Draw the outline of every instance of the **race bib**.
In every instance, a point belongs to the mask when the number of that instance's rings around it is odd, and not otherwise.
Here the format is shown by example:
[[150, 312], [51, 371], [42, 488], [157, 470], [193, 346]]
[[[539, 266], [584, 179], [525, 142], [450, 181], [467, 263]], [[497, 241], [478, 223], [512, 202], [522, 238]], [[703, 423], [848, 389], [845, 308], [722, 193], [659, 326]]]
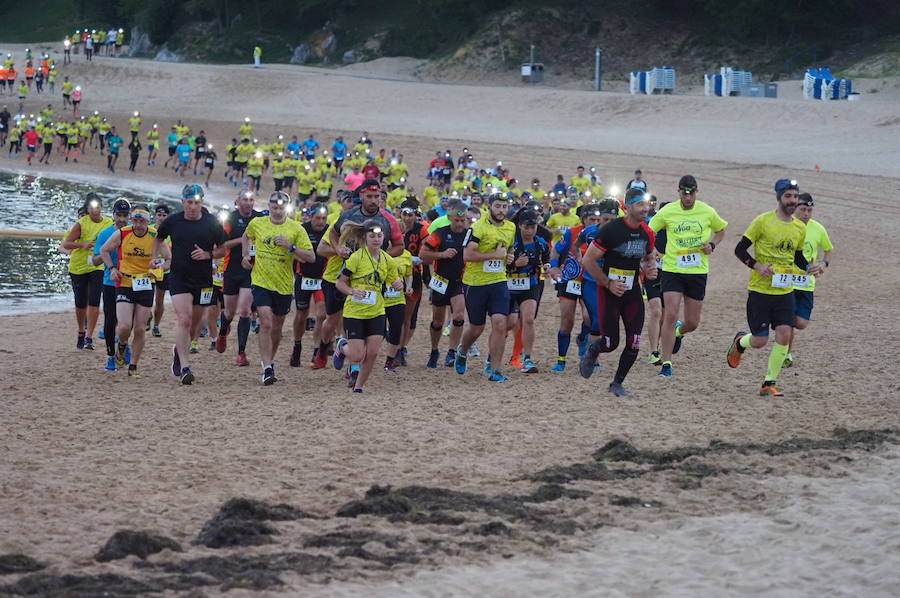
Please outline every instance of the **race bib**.
[[663, 256], [658, 255], [656, 258], [656, 264], [657, 270], [661, 271], [663, 267]]
[[609, 269], [608, 277], [612, 280], [618, 280], [624, 283], [629, 290], [633, 287], [635, 275], [635, 270], [625, 270], [614, 268]]
[[248, 256], [253, 257], [257, 256], [256, 255], [256, 251], [255, 244], [250, 244], [248, 252]]
[[789, 289], [793, 287], [793, 269], [790, 267], [773, 267], [774, 272], [771, 279], [771, 286], [775, 288]]
[[132, 278], [132, 291], [145, 291], [152, 290], [153, 288], [152, 282], [149, 277], [143, 277], [139, 278]]
[[200, 294], [200, 305], [207, 305], [211, 304], [212, 300], [213, 292], [213, 288], [209, 287], [207, 288], [201, 289]]
[[582, 282], [575, 280], [569, 280], [566, 285], [566, 289], [565, 290], [567, 293], [580, 296], [582, 293]]
[[367, 290], [362, 298], [352, 295], [351, 296], [352, 301], [359, 303], [370, 305], [375, 305], [377, 301], [377, 294], [375, 291], [371, 291]]
[[395, 289], [391, 286], [387, 286], [389, 287], [385, 287], [384, 294], [384, 298], [397, 298], [401, 296], [402, 292]]
[[301, 290], [308, 291], [313, 291], [321, 289], [322, 281], [321, 279], [309, 278], [303, 277], [301, 281]]
[[445, 175], [450, 175], [452, 170], [444, 168], [446, 169], [442, 169], [442, 173]]
[[215, 272], [212, 279], [214, 284], [217, 283], [221, 284], [224, 280], [224, 273], [220, 272]]
[[792, 287], [800, 289], [808, 289], [811, 285], [811, 276], [807, 272], [800, 270], [796, 270], [792, 275]]
[[696, 247], [695, 249], [679, 250], [676, 255], [676, 263], [679, 268], [690, 268], [702, 265], [702, 258], [700, 253]]
[[505, 271], [505, 260], [499, 259], [491, 259], [483, 262], [483, 271], [486, 273], [501, 273]]
[[531, 289], [531, 281], [530, 276], [525, 276], [521, 277], [511, 277], [507, 279], [507, 283], [509, 290], [514, 291], [525, 291]]
[[446, 294], [448, 288], [449, 280], [436, 274], [432, 274], [432, 276], [429, 283], [429, 287], [438, 293], [442, 294]]

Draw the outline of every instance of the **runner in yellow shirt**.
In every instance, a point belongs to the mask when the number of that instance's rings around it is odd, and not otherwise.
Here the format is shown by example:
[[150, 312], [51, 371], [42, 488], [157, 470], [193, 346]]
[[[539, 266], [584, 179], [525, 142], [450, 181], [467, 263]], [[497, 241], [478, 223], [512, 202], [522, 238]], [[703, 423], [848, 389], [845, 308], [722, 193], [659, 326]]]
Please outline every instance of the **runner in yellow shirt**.
[[[734, 337], [727, 355], [727, 364], [733, 368], [739, 367], [743, 353], [749, 348], [763, 348], [768, 343], [770, 327], [775, 330], [775, 342], [770, 354], [766, 376], [759, 392], [760, 396], [779, 397], [783, 396], [776, 386], [777, 378], [787, 356], [792, 327], [795, 321], [794, 280], [798, 277], [821, 275], [825, 267], [817, 262], [809, 262], [803, 254], [806, 237], [806, 225], [794, 215], [799, 202], [799, 186], [795, 180], [779, 179], [775, 184], [777, 209], [758, 215], [747, 229], [735, 249], [736, 257], [751, 269], [748, 287], [747, 314], [750, 333], [739, 331]], [[748, 249], [754, 245], [754, 256], [750, 255]]]
[[91, 257], [95, 240], [101, 231], [114, 224], [110, 217], [102, 215], [102, 207], [100, 197], [91, 191], [86, 197], [81, 210], [83, 214], [69, 231], [62, 244], [63, 249], [71, 251], [68, 269], [73, 287], [76, 324], [78, 335], [76, 347], [82, 349], [93, 350], [93, 334], [99, 315], [99, 309], [102, 292], [103, 276], [103, 268], [88, 261]]
[[572, 177], [570, 185], [575, 187], [579, 193], [583, 193], [589, 189], [591, 182], [589, 177], [585, 175], [585, 170], [584, 166], [578, 166], [576, 175]]
[[351, 240], [358, 248], [345, 261], [335, 286], [338, 291], [346, 295], [343, 311], [346, 338], [339, 340], [335, 347], [334, 364], [337, 369], [342, 370], [345, 358], [350, 360], [349, 384], [355, 393], [361, 393], [372, 371], [386, 332], [386, 323], [384, 293], [386, 287], [403, 292], [404, 286], [394, 261], [382, 247], [385, 237], [381, 224], [371, 219], [359, 224], [348, 219], [343, 225], [340, 240], [342, 246]]
[[[669, 203], [661, 209], [650, 219], [649, 226], [655, 233], [666, 230], [666, 240], [662, 271], [659, 275], [664, 311], [660, 342], [662, 365], [658, 376], [669, 377], [673, 376], [672, 355], [679, 352], [684, 334], [694, 331], [699, 326], [709, 270], [709, 257], [724, 237], [727, 224], [711, 206], [697, 199], [698, 185], [693, 175], [683, 175], [678, 184], [679, 201]], [[683, 307], [684, 321], [678, 322]]]
[[[129, 338], [134, 334], [128, 371], [129, 377], [138, 377], [137, 367], [145, 344], [145, 323], [150, 315], [154, 299], [154, 284], [163, 277], [163, 272], [171, 264], [171, 255], [167, 245], [161, 246], [162, 258], [155, 263], [151, 261], [153, 242], [156, 237], [156, 229], [149, 225], [150, 211], [145, 205], [135, 205], [131, 212], [132, 224], [115, 231], [101, 248], [100, 255], [110, 272], [110, 280], [116, 282], [116, 327], [117, 345], [115, 357], [117, 366], [121, 368], [126, 364], [125, 355]], [[111, 251], [118, 251], [119, 263], [115, 266], [110, 255]]]
[[484, 371], [489, 374], [489, 380], [500, 382], [507, 380], [498, 367], [492, 369], [491, 362], [497, 366], [503, 363], [502, 359], [506, 335], [506, 322], [510, 309], [510, 293], [507, 284], [506, 265], [512, 262], [512, 250], [517, 226], [505, 218], [510, 205], [505, 195], [495, 194], [489, 198], [489, 215], [476, 221], [469, 230], [463, 242], [463, 254], [466, 264], [462, 281], [467, 287], [465, 299], [469, 322], [456, 353], [455, 367], [458, 374], [465, 374], [469, 349], [483, 332], [488, 314], [491, 320], [490, 351]]
[[[799, 204], [794, 215], [806, 224], [806, 236], [803, 251], [804, 256], [810, 263], [818, 261], [820, 249], [823, 253], [823, 259], [821, 263], [825, 268], [829, 267], [831, 254], [834, 248], [825, 227], [820, 223], [812, 218], [814, 202], [812, 196], [807, 193], [801, 193], [799, 197]], [[795, 321], [794, 326], [791, 330], [791, 340], [789, 344], [789, 351], [784, 363], [784, 367], [793, 367], [792, 347], [796, 330], [805, 330], [808, 326], [814, 303], [814, 293], [816, 282], [816, 276], [811, 275], [805, 278], [801, 275], [794, 278], [795, 313]]]
[[139, 134], [142, 121], [140, 117], [140, 113], [136, 110], [131, 118], [130, 116], [128, 120], [129, 125], [129, 129], [131, 134], [131, 140], [133, 141], [137, 138]]
[[290, 197], [284, 192], [274, 192], [268, 199], [269, 216], [253, 218], [244, 233], [242, 240], [243, 267], [251, 270], [251, 291], [258, 313], [260, 325], [258, 336], [263, 373], [262, 378], [263, 385], [271, 385], [276, 381], [274, 359], [281, 339], [284, 320], [290, 310], [294, 292], [294, 259], [304, 262], [314, 262], [316, 257], [306, 231], [297, 220], [287, 218], [287, 212], [291, 203]]
[[546, 225], [552, 234], [552, 244], [555, 245], [562, 237], [569, 228], [577, 226], [581, 223], [580, 219], [576, 213], [572, 212], [573, 204], [570, 200], [563, 200], [560, 205], [560, 211], [552, 214], [548, 219]]

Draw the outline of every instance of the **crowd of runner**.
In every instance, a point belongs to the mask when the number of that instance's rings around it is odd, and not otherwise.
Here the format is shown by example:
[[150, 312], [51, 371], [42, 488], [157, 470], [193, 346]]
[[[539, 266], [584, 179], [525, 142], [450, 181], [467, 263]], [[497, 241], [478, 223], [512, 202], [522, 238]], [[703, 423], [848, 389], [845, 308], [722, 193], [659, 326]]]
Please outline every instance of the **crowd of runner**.
[[[167, 290], [174, 310], [172, 374], [188, 385], [195, 380], [189, 356], [198, 352], [201, 333], [210, 336], [209, 349], [224, 353], [236, 317], [237, 366], [249, 366], [246, 349], [251, 329], [257, 331], [263, 384], [272, 385], [284, 321], [294, 305], [290, 365], [326, 369], [329, 358], [355, 392], [362, 392], [382, 353], [387, 373], [407, 365], [407, 347], [416, 328], [423, 297], [430, 303], [428, 368], [450, 367], [466, 375], [469, 357], [481, 355], [477, 343], [490, 320], [483, 372], [490, 381], [505, 382], [504, 365], [537, 374], [535, 321], [546, 288], [554, 289], [560, 310], [554, 373], [566, 372], [574, 332], [581, 376], [589, 379], [599, 368], [600, 355], [621, 350], [609, 390], [618, 396], [628, 395], [623, 383], [638, 357], [644, 329], [649, 341], [648, 361], [666, 379], [687, 335], [699, 327], [709, 272], [709, 257], [723, 241], [727, 224], [712, 206], [698, 199], [699, 185], [691, 174], [679, 179], [676, 201], [658, 204], [639, 169], [623, 190], [604, 188], [597, 169], [580, 166], [545, 190], [537, 177], [522, 186], [501, 163], [482, 167], [469, 150], [435, 152], [421, 194], [408, 185], [409, 167], [398, 150], [377, 149], [366, 131], [350, 146], [341, 136], [323, 144], [311, 133], [301, 141], [296, 135], [258, 139], [248, 116], [222, 150], [222, 182], [235, 189], [234, 210], [222, 211], [202, 201], [220, 157], [206, 134], [177, 119], [165, 136], [157, 122], [145, 123], [136, 110], [120, 130], [97, 111], [80, 116], [81, 89], [65, 76], [61, 88], [67, 119], [54, 112], [52, 102], [36, 114], [0, 109], [0, 148], [9, 143], [8, 156], [49, 164], [52, 156], [68, 161], [93, 150], [106, 157], [106, 168], [114, 173], [122, 146], [130, 152], [129, 170], [155, 166], [165, 143], [163, 166], [179, 177], [201, 177], [183, 188], [182, 211], [172, 214], [169, 205], [133, 206], [123, 199], [113, 206], [113, 218], [103, 217], [99, 197], [88, 197], [78, 221], [68, 232], [61, 249], [71, 253], [70, 270], [75, 299], [79, 349], [91, 349], [102, 301], [108, 370], [125, 368], [135, 377], [147, 330], [159, 338]], [[776, 207], [753, 220], [733, 252], [750, 270], [746, 316], [749, 330], [735, 334], [725, 360], [734, 369], [747, 349], [766, 347], [771, 329], [775, 337], [760, 395], [782, 396], [776, 385], [781, 368], [793, 365], [794, 332], [808, 327], [816, 278], [828, 267], [832, 245], [823, 226], [811, 218], [814, 199], [789, 178], [775, 183]], [[43, 55], [39, 66], [54, 89], [56, 65]], [[253, 209], [265, 177], [266, 210]], [[303, 336], [312, 333], [312, 356], [303, 360]], [[503, 362], [509, 340], [513, 342], [511, 359]], [[16, 71], [10, 56], [3, 69]], [[441, 360], [442, 338], [449, 339]]]
[[[236, 366], [248, 366], [247, 342], [256, 329], [262, 384], [273, 385], [284, 323], [293, 309], [289, 366], [339, 370], [353, 392], [362, 392], [374, 371], [394, 372], [398, 367], [450, 368], [466, 376], [472, 356], [483, 355], [483, 373], [489, 381], [506, 382], [505, 365], [533, 375], [544, 369], [533, 356], [539, 340], [534, 325], [546, 288], [555, 291], [560, 313], [554, 376], [566, 371], [573, 332], [577, 345], [579, 374], [587, 379], [600, 369], [603, 354], [620, 352], [609, 388], [616, 396], [628, 396], [624, 381], [637, 360], [645, 327], [650, 343], [647, 359], [663, 379], [674, 375], [673, 358], [699, 325], [712, 254], [722, 242], [727, 224], [710, 205], [698, 199], [699, 184], [691, 174], [680, 178], [677, 201], [658, 203], [638, 169], [622, 193], [604, 194], [598, 175], [579, 166], [567, 182], [562, 174], [555, 188], [544, 190], [536, 178], [525, 191], [499, 162], [491, 169], [480, 168], [467, 148], [455, 160], [450, 151], [441, 152], [430, 165], [422, 197], [406, 187], [407, 170], [390, 169], [401, 160], [380, 153], [381, 163], [368, 159], [364, 167], [338, 160], [303, 142], [298, 161], [328, 163], [341, 188], [336, 194], [301, 191], [285, 180], [266, 199], [265, 209], [257, 212], [255, 188], [241, 184], [232, 210], [204, 206], [204, 188], [195, 183], [184, 186], [181, 212], [174, 213], [165, 203], [152, 208], [117, 200], [112, 219], [103, 216], [98, 197], [88, 197], [82, 215], [65, 237], [76, 304], [77, 348], [91, 350], [102, 299], [108, 371], [126, 367], [136, 377], [146, 331], [161, 337], [165, 290], [172, 300], [172, 374], [186, 385], [196, 381], [190, 356], [200, 351], [201, 334], [209, 335], [209, 350], [225, 354], [236, 328]], [[811, 218], [814, 201], [794, 180], [780, 179], [775, 184], [775, 209], [758, 216], [747, 228], [733, 252], [750, 271], [747, 305], [748, 332], [737, 332], [727, 350], [726, 365], [737, 368], [746, 349], [766, 347], [772, 329], [775, 337], [760, 395], [782, 396], [776, 385], [781, 368], [793, 365], [794, 332], [806, 328], [812, 311], [815, 280], [828, 267], [832, 245], [823, 226]], [[416, 327], [423, 298], [430, 304], [428, 355], [410, 356], [407, 349]], [[243, 164], [229, 160], [228, 176], [242, 178]], [[490, 321], [490, 333], [481, 351], [476, 344]], [[302, 350], [308, 332], [312, 351]], [[365, 133], [357, 145], [372, 143]]]

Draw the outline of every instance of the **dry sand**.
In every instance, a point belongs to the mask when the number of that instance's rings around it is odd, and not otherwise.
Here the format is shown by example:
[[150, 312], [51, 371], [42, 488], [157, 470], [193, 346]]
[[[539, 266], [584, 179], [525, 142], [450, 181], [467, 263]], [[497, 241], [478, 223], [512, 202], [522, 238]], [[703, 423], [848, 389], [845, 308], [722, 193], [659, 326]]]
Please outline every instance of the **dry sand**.
[[[149, 339], [139, 383], [103, 370], [102, 352], [75, 352], [70, 313], [1, 317], [2, 375], [9, 381], [0, 424], [0, 553], [23, 552], [47, 564], [50, 574], [119, 574], [170, 589], [205, 583], [200, 595], [217, 595], [235, 583], [228, 596], [267, 594], [405, 595], [599, 595], [896, 594], [900, 552], [896, 519], [897, 449], [844, 440], [795, 452], [751, 447], [653, 465], [604, 461], [609, 470], [631, 472], [625, 479], [571, 480], [561, 488], [591, 494], [534, 504], [507, 498], [532, 494], [543, 484], [532, 475], [548, 467], [594, 462], [591, 453], [616, 437], [644, 450], [709, 445], [710, 441], [771, 444], [797, 437], [832, 440], [834, 430], [900, 429], [900, 395], [889, 356], [897, 334], [897, 175], [895, 104], [706, 99], [701, 97], [637, 98], [614, 94], [384, 81], [345, 72], [275, 66], [260, 69], [100, 59], [65, 71], [85, 87], [84, 109], [112, 114], [121, 127], [129, 111], [140, 108], [147, 122], [183, 118], [222, 147], [242, 116], [251, 115], [263, 134], [318, 132], [321, 140], [368, 130], [380, 146], [401, 148], [413, 165], [415, 183], [434, 149], [472, 147], [483, 164], [501, 158], [521, 178], [571, 173], [577, 163], [597, 164], [606, 181], [626, 181], [632, 168], [642, 166], [653, 190], [664, 200], [685, 171], [697, 175], [702, 194], [730, 223], [725, 243], [714, 256], [703, 322], [676, 358], [676, 377], [661, 381], [641, 357], [627, 380], [634, 397], [615, 401], [605, 390], [616, 361], [603, 357], [604, 371], [586, 382], [573, 371], [551, 376], [558, 308], [547, 292], [538, 323], [537, 376], [513, 373], [507, 385], [491, 384], [473, 371], [467, 376], [424, 368], [428, 307], [423, 308], [409, 366], [392, 375], [377, 371], [364, 398], [350, 396], [337, 372], [287, 368], [287, 344], [280, 350], [279, 384], [263, 389], [256, 368], [234, 368], [232, 347], [224, 357], [205, 350], [195, 359], [199, 383], [184, 389], [166, 372], [172, 320], [168, 311], [162, 339]], [[751, 353], [737, 372], [726, 368], [723, 354], [734, 331], [744, 325], [746, 271], [729, 251], [753, 216], [774, 206], [771, 183], [789, 174], [816, 197], [815, 217], [828, 227], [836, 247], [833, 265], [819, 283], [812, 326], [797, 337], [796, 366], [781, 375], [787, 398], [773, 402], [755, 396], [768, 354]], [[259, 566], [197, 564], [210, 577], [172, 578], [125, 560], [97, 565], [93, 554], [118, 529], [146, 529], [178, 540], [187, 554], [166, 551], [149, 559], [156, 567], [206, 556], [269, 555], [303, 552], [330, 556], [333, 561], [276, 573], [284, 584], [268, 586]], [[453, 525], [389, 520], [383, 517], [335, 518], [335, 511], [374, 485], [438, 487], [496, 497], [514, 511], [443, 511], [466, 519]], [[265, 547], [215, 549], [190, 545], [206, 520], [235, 495], [293, 505], [318, 517], [272, 524], [280, 533]], [[183, 182], [158, 168], [108, 177], [94, 154], [77, 166], [54, 164], [48, 172], [143, 188], [176, 189]], [[336, 547], [308, 547], [316, 534], [363, 529], [398, 538], [375, 537], [341, 558]], [[232, 190], [214, 184], [212, 197], [227, 202]], [[106, 589], [124, 596], [124, 581], [107, 581]], [[618, 497], [637, 497], [637, 506], [614, 505]], [[0, 587], [24, 577], [6, 574]]]

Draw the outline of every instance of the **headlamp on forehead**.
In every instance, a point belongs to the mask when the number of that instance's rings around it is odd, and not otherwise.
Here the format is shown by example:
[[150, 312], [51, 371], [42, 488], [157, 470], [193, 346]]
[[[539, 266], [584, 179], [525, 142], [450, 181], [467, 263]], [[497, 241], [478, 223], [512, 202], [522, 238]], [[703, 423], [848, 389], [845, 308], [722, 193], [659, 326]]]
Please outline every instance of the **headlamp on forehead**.
[[383, 229], [379, 226], [372, 226], [368, 228], [367, 227], [366, 232], [367, 234], [371, 233], [372, 234], [381, 234], [383, 233]]
[[417, 212], [418, 211], [414, 208], [410, 207], [405, 207], [401, 209], [401, 213], [406, 214], [416, 214]]
[[88, 205], [90, 209], [91, 208], [94, 209], [100, 207], [100, 203], [96, 200], [91, 200]]
[[245, 123], [249, 123], [250, 122], [250, 118], [249, 117], [245, 117], [244, 120]]
[[271, 194], [268, 201], [271, 203], [281, 206], [289, 205], [290, 201], [290, 197], [285, 193], [281, 191], [278, 191]]
[[228, 210], [223, 210], [218, 213], [218, 220], [223, 223], [227, 221], [229, 214]]

